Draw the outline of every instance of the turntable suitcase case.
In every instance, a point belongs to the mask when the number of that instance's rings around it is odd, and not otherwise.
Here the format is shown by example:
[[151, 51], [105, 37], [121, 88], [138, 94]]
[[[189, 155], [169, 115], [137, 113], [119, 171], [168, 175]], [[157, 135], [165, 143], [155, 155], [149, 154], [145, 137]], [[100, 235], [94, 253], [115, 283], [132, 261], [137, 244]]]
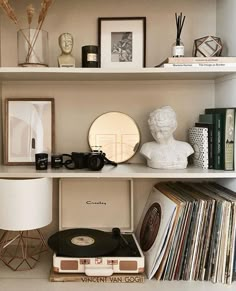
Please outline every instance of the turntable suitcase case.
[[[132, 179], [95, 179], [92, 184], [90, 179], [80, 179], [62, 178], [60, 182], [59, 215], [59, 234], [66, 234], [63, 238], [66, 247], [71, 246], [71, 251], [69, 247], [69, 255], [59, 252], [55, 252], [53, 256], [53, 266], [54, 272], [63, 273], [84, 273], [89, 276], [108, 276], [114, 273], [144, 273], [144, 256], [133, 233], [133, 183]], [[116, 251], [104, 255], [100, 255], [101, 244], [104, 249], [102, 252], [106, 251], [107, 246], [106, 239], [103, 239], [103, 230], [106, 238], [106, 233], [111, 231], [115, 227], [115, 232], [121, 230], [121, 241], [120, 245]], [[99, 249], [96, 253], [96, 247]]]

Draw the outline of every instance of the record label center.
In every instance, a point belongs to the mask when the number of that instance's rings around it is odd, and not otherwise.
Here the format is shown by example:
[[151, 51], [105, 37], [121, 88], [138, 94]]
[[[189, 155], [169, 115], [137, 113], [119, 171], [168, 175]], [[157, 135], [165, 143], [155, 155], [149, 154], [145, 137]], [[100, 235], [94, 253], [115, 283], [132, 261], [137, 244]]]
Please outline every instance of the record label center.
[[95, 241], [92, 237], [86, 236], [75, 236], [77, 237], [73, 237], [71, 240], [71, 243], [78, 246], [89, 246], [95, 243]]

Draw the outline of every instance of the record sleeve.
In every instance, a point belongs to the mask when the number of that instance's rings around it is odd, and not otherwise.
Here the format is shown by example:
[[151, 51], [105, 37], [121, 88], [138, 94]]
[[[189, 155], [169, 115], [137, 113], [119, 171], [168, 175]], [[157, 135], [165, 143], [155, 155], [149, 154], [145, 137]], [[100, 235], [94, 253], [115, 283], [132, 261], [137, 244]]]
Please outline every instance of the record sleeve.
[[136, 236], [139, 243], [144, 254], [145, 258], [145, 271], [148, 279], [151, 279], [154, 275], [160, 264], [166, 249], [169, 237], [172, 229], [176, 214], [177, 204], [157, 189], [153, 187], [146, 204], [142, 215], [137, 228], [136, 232]]
[[170, 278], [172, 277], [175, 262], [177, 254], [177, 252], [179, 249], [179, 244], [181, 240], [181, 232], [183, 225], [183, 221], [184, 215], [186, 208], [186, 202], [175, 190], [170, 188], [166, 183], [158, 183], [155, 187], [170, 198], [174, 200], [178, 206], [177, 205], [177, 210], [170, 237], [167, 243], [167, 247], [164, 255], [160, 265], [155, 275], [155, 276], [157, 280], [161, 278], [163, 272], [163, 279]]
[[211, 190], [213, 192], [226, 200], [231, 202], [231, 211], [229, 219], [229, 228], [227, 238], [228, 236], [228, 243], [226, 249], [226, 262], [224, 275], [224, 279], [225, 283], [230, 284], [232, 283], [233, 275], [233, 261], [235, 250], [235, 246], [236, 236], [235, 238], [236, 230], [236, 194], [235, 192], [220, 185], [215, 183], [204, 183], [204, 186]]

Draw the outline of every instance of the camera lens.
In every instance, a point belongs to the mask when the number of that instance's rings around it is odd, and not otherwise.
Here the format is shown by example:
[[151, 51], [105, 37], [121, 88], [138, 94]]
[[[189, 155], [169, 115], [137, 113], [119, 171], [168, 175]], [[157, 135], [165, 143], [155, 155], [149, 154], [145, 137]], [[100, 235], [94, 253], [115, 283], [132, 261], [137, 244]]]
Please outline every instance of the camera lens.
[[89, 169], [93, 170], [95, 171], [100, 170], [102, 169], [104, 165], [104, 161], [103, 156], [95, 154], [91, 154], [93, 155], [89, 156], [87, 163]]

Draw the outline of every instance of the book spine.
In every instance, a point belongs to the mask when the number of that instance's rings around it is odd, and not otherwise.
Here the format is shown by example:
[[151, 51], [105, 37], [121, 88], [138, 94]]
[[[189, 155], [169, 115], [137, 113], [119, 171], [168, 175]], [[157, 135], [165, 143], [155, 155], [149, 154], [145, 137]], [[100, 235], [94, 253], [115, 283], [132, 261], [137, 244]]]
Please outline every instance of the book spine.
[[225, 155], [224, 160], [224, 164], [225, 170], [234, 170], [234, 154], [235, 132], [235, 109], [228, 109], [226, 110], [225, 119], [225, 126], [224, 145], [225, 145], [224, 150]]
[[223, 142], [222, 121], [221, 114], [215, 112], [214, 109], [207, 109], [205, 110], [206, 114], [213, 114], [213, 140], [213, 159], [214, 159], [213, 163], [214, 165], [214, 169], [221, 170], [225, 169], [224, 168], [223, 160], [222, 155], [223, 155], [222, 140]]
[[235, 109], [233, 108], [224, 108], [222, 109], [217, 108], [213, 109], [206, 109], [206, 113], [212, 113], [214, 114], [214, 118], [218, 120], [214, 122], [216, 122], [218, 126], [218, 148], [217, 155], [220, 151], [220, 169], [229, 170], [234, 170], [234, 148], [235, 116]]
[[236, 67], [236, 63], [168, 63], [163, 65], [164, 68], [183, 67], [191, 67], [195, 68], [208, 67]]
[[171, 57], [167, 59], [166, 62], [171, 63], [229, 63], [236, 64], [236, 58], [234, 57], [183, 57], [175, 58]]
[[214, 131], [215, 137], [215, 146], [214, 144], [215, 149], [215, 153], [214, 157], [215, 163], [214, 161], [215, 169], [224, 169], [224, 165], [222, 163], [223, 148], [222, 147], [222, 134], [223, 136], [222, 129], [222, 122], [221, 118], [219, 114], [217, 114], [213, 116], [215, 127], [215, 133]]
[[59, 274], [57, 273], [51, 272], [49, 280], [52, 282], [70, 282], [91, 283], [144, 283], [145, 276], [142, 274], [131, 274], [123, 275], [125, 274], [119, 275], [120, 274], [109, 276], [87, 276], [84, 274], [62, 274], [64, 273]]

